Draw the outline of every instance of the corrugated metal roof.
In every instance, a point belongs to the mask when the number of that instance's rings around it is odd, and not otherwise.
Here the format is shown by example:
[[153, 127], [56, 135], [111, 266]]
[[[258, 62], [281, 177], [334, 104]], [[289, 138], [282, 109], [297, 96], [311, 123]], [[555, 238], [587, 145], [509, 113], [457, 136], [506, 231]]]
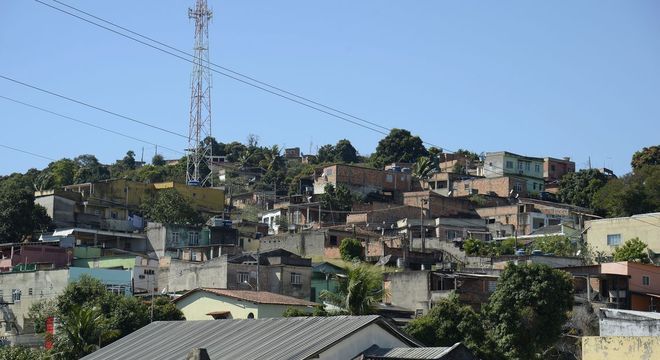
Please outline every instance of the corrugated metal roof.
[[412, 359], [416, 360], [427, 359], [442, 359], [443, 356], [448, 354], [454, 348], [450, 347], [434, 347], [412, 348], [380, 348], [376, 347], [364, 352], [365, 359]]
[[377, 316], [337, 316], [333, 317], [307, 317], [233, 320], [181, 321], [155, 322], [87, 356], [84, 360], [107, 359], [120, 360], [141, 359], [181, 360], [192, 348], [206, 348], [211, 359], [305, 359], [327, 348], [356, 331], [373, 323], [379, 324], [412, 346], [422, 346], [418, 342], [407, 337]]

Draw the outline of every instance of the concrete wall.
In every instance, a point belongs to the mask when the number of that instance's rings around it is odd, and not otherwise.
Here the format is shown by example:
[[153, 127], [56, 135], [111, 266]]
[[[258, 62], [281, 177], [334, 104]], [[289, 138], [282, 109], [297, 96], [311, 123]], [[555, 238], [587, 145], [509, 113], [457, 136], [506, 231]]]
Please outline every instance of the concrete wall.
[[[506, 197], [510, 196], [510, 191], [513, 190], [521, 196], [525, 198], [528, 194], [527, 189], [527, 182], [526, 178], [505, 176], [504, 177], [488, 178], [477, 178], [458, 181], [454, 181], [452, 187], [452, 196], [460, 197], [475, 194], [484, 194], [489, 195], [492, 193], [497, 196]], [[519, 191], [515, 189], [522, 189]]]
[[[608, 274], [628, 275], [630, 277], [629, 284], [629, 290], [638, 292], [660, 294], [660, 268], [654, 265], [648, 264], [643, 264], [632, 262], [615, 262], [611, 263], [605, 263], [601, 264], [601, 272]], [[644, 275], [649, 278], [649, 285], [644, 285], [643, 280]]]
[[[660, 318], [658, 318], [657, 313], [648, 313], [656, 317], [637, 316], [628, 312], [612, 310], [606, 310], [610, 314], [615, 313], [614, 317], [599, 315], [600, 336], [656, 336], [660, 337]], [[639, 312], [643, 314], [644, 312]]]
[[318, 360], [353, 359], [372, 345], [376, 345], [382, 348], [409, 347], [410, 346], [387, 331], [377, 324], [373, 324], [361, 329], [318, 355]]
[[609, 336], [605, 337], [590, 336], [586, 337], [582, 337], [582, 360], [611, 360], [630, 359], [651, 360], [660, 358], [660, 337], [656, 336], [644, 336], [640, 337], [620, 336]]
[[282, 234], [275, 236], [264, 237], [264, 238], [257, 240], [253, 240], [251, 243], [258, 241], [260, 245], [260, 250], [265, 251], [279, 249], [283, 249], [304, 257], [320, 256], [324, 256], [324, 251], [326, 239], [326, 233], [322, 231], [311, 231], [309, 232], [305, 232], [289, 234]]
[[166, 289], [169, 292], [174, 292], [190, 290], [200, 287], [223, 288], [227, 288], [227, 256], [223, 255], [206, 262], [191, 262], [165, 258], [161, 260], [161, 267], [158, 276], [158, 290]]
[[620, 234], [621, 246], [628, 240], [636, 237], [647, 244], [649, 248], [656, 253], [660, 253], [660, 213], [646, 214], [635, 215], [631, 217], [594, 220], [585, 222], [586, 234], [587, 242], [592, 246], [594, 251], [601, 251], [608, 255], [612, 254], [616, 246], [607, 245], [607, 239], [608, 235]]
[[430, 293], [429, 282], [429, 271], [405, 271], [386, 274], [389, 282], [391, 295], [391, 304], [397, 306], [403, 307], [414, 311], [418, 309], [422, 309], [425, 315], [429, 308]]
[[47, 196], [40, 196], [35, 198], [35, 204], [39, 204], [45, 208], [47, 213], [51, 218], [56, 226], [61, 227], [66, 227], [75, 226], [75, 215], [76, 201], [56, 195], [49, 195]]
[[0, 307], [0, 316], [3, 321], [10, 321], [15, 318], [15, 326], [11, 326], [8, 332], [4, 322], [0, 328], [0, 334], [30, 333], [34, 333], [32, 322], [25, 319], [31, 305], [39, 301], [53, 298], [60, 294], [67, 285], [69, 281], [69, 273], [67, 269], [56, 270], [29, 272], [0, 273], [0, 288], [2, 301], [8, 302], [12, 302], [12, 291], [17, 290], [21, 292], [20, 300], [6, 306]]
[[[262, 290], [294, 297], [302, 299], [310, 299], [311, 280], [312, 272], [311, 267], [307, 267], [284, 265], [286, 266], [261, 265], [259, 268], [259, 289]], [[241, 290], [245, 290], [256, 289], [257, 265], [239, 264], [228, 263], [227, 268], [227, 284], [225, 288]], [[249, 273], [249, 285], [238, 282], [240, 272]], [[301, 285], [293, 285], [291, 282], [291, 273], [300, 274], [301, 280]]]

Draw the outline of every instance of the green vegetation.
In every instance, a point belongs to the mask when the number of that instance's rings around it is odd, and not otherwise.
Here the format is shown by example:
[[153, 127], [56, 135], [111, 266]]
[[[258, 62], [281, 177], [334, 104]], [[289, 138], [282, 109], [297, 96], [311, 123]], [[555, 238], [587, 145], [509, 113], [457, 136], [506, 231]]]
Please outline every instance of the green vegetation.
[[344, 238], [339, 245], [339, 249], [341, 256], [344, 261], [348, 261], [361, 260], [362, 258], [362, 252], [363, 250], [361, 242], [357, 239], [353, 238]]
[[553, 254], [556, 256], [575, 256], [577, 250], [577, 246], [572, 243], [567, 236], [545, 236], [534, 240], [533, 245], [534, 250], [540, 250], [546, 254]]
[[513, 255], [515, 252], [515, 238], [510, 238], [500, 241], [495, 241], [485, 242], [481, 240], [469, 238], [463, 244], [463, 248], [466, 253], [471, 256], [480, 256], [489, 257], [507, 255]]
[[650, 263], [650, 261], [647, 244], [637, 238], [627, 240], [622, 246], [617, 247], [613, 253], [614, 261], [627, 261], [645, 263]]
[[639, 214], [660, 211], [660, 165], [644, 165], [637, 168], [634, 173], [626, 175], [620, 178], [610, 180], [594, 194], [593, 205], [600, 214], [610, 217], [624, 217]]
[[383, 275], [381, 270], [377, 267], [367, 264], [362, 263], [352, 265], [346, 269], [346, 278], [339, 278], [339, 287], [336, 292], [331, 292], [324, 289], [320, 295], [321, 299], [330, 303], [343, 309], [343, 312], [349, 315], [365, 315], [374, 313], [376, 305], [381, 301], [385, 294], [383, 287]]
[[565, 203], [593, 209], [593, 203], [596, 192], [606, 185], [607, 179], [605, 175], [595, 169], [581, 170], [577, 172], [564, 175], [560, 181], [559, 199]]
[[408, 333], [431, 346], [448, 346], [460, 340], [482, 359], [489, 360], [516, 359], [514, 360], [543, 359], [545, 352], [551, 350], [560, 338], [563, 325], [567, 323], [573, 303], [573, 285], [571, 276], [565, 272], [539, 264], [517, 266], [510, 263], [500, 276], [496, 290], [480, 313], [460, 304], [456, 296], [452, 296], [439, 302], [428, 314], [411, 322], [405, 329]]
[[632, 157], [631, 164], [634, 171], [635, 171], [645, 166], [651, 166], [660, 165], [660, 145], [654, 145], [656, 146], [646, 147], [634, 153]]
[[[147, 305], [135, 298], [109, 292], [103, 284], [98, 280], [88, 276], [83, 276], [78, 281], [68, 284], [63, 293], [54, 299], [38, 302], [32, 305], [29, 312], [29, 317], [35, 320], [35, 330], [39, 333], [45, 331], [46, 318], [55, 317], [61, 322], [61, 328], [53, 338], [54, 348], [50, 354], [54, 360], [77, 359], [96, 350], [100, 346], [110, 343], [136, 330], [149, 323], [149, 310]], [[182, 314], [166, 299], [158, 299], [154, 304], [154, 320], [183, 320]]]
[[173, 224], [200, 224], [204, 222], [202, 216], [194, 209], [189, 200], [175, 189], [167, 189], [158, 192], [151, 198], [146, 199], [141, 207], [144, 216], [152, 221]]
[[389, 134], [379, 142], [375, 153], [371, 155], [370, 162], [377, 168], [381, 168], [385, 165], [395, 162], [414, 163], [419, 158], [423, 156], [428, 156], [428, 152], [419, 136], [412, 136], [408, 130], [395, 128], [391, 130]]
[[49, 228], [51, 221], [50, 217], [46, 214], [46, 209], [39, 205], [34, 203], [34, 194], [27, 177], [15, 174], [0, 181], [0, 243], [5, 242], [20, 242], [31, 237], [34, 232], [45, 231]]

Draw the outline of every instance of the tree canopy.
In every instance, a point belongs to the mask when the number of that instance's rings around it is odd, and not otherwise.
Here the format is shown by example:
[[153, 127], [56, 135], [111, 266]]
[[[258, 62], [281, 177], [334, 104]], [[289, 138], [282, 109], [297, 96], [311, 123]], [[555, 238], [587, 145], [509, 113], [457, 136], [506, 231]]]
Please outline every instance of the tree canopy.
[[573, 173], [568, 173], [561, 178], [559, 186], [559, 197], [562, 202], [592, 209], [594, 197], [597, 191], [607, 184], [607, 177], [596, 169], [589, 169], [580, 171]]
[[204, 222], [202, 216], [194, 209], [189, 200], [185, 198], [182, 194], [175, 189], [158, 190], [154, 196], [149, 198], [142, 204], [141, 208], [146, 218], [152, 221], [171, 224], [200, 224]]
[[359, 161], [358, 152], [347, 138], [337, 141], [336, 145], [327, 144], [320, 147], [317, 152], [317, 163], [329, 163], [333, 162], [344, 163], [355, 163]]
[[624, 244], [616, 248], [613, 255], [615, 261], [627, 261], [645, 263], [650, 263], [650, 261], [647, 244], [642, 241], [638, 238], [631, 238], [633, 239], [626, 240]]
[[501, 354], [508, 359], [533, 359], [540, 358], [540, 354], [554, 344], [560, 336], [562, 327], [566, 322], [573, 303], [573, 283], [572, 278], [568, 273], [542, 265], [536, 264], [517, 266], [511, 262], [501, 274], [495, 291], [491, 296], [489, 302], [483, 310], [485, 323], [490, 332], [497, 353]]
[[412, 135], [408, 130], [395, 128], [391, 130], [387, 136], [379, 141], [375, 153], [372, 155], [371, 162], [378, 167], [382, 167], [387, 164], [395, 162], [414, 163], [419, 157], [428, 156], [428, 152], [423, 143], [420, 137]]
[[362, 254], [363, 250], [361, 242], [357, 239], [353, 238], [343, 238], [339, 246], [339, 250], [343, 260], [348, 261], [358, 260], [362, 258]]
[[25, 238], [31, 236], [34, 232], [47, 230], [51, 223], [51, 219], [47, 214], [45, 208], [39, 205], [34, 203], [34, 192], [24, 184], [21, 184], [23, 179], [15, 181], [6, 181], [0, 182], [0, 243], [5, 242], [20, 242]]
[[634, 171], [644, 166], [653, 165], [660, 165], [660, 145], [656, 145], [654, 146], [646, 147], [634, 153], [632, 157], [631, 164]]
[[601, 188], [594, 194], [593, 201], [593, 206], [602, 214], [609, 217], [624, 217], [639, 214], [660, 211], [660, 165], [645, 165], [636, 169], [634, 173], [628, 174], [620, 178], [609, 180], [606, 185]]

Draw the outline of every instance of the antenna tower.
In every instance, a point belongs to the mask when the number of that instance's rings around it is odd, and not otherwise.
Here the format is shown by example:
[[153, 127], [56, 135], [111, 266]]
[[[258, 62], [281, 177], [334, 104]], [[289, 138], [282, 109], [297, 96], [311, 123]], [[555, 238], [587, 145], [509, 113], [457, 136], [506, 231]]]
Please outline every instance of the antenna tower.
[[210, 144], [203, 144], [204, 140], [211, 135], [211, 75], [209, 57], [208, 25], [213, 13], [208, 8], [206, 0], [197, 0], [195, 8], [189, 8], [188, 17], [195, 20], [195, 37], [193, 67], [191, 75], [191, 96], [189, 132], [187, 154], [187, 171], [186, 180], [188, 185], [203, 186], [209, 184], [213, 187], [213, 178], [211, 174], [211, 166], [212, 150]]

